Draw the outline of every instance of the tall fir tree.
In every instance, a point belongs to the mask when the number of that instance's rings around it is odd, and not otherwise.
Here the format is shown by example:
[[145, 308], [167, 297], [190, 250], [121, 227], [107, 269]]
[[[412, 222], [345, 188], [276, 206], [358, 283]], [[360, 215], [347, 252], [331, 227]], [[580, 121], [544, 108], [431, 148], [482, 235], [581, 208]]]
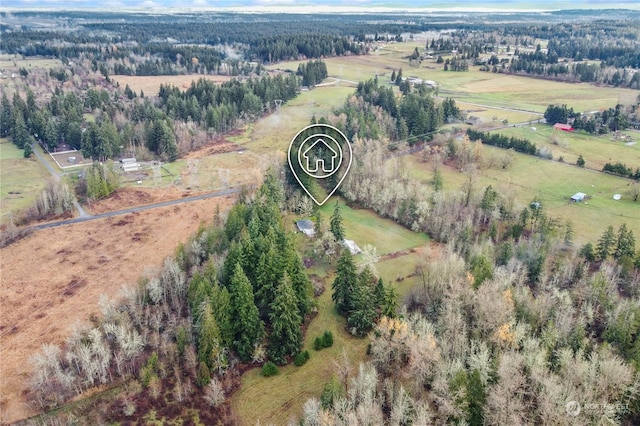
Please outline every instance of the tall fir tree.
[[598, 242], [596, 249], [596, 254], [600, 260], [604, 260], [608, 258], [614, 248], [616, 243], [616, 239], [613, 228], [610, 224]]
[[11, 116], [11, 104], [5, 92], [3, 92], [2, 99], [0, 103], [0, 137], [7, 137], [10, 133], [12, 123]]
[[199, 362], [204, 362], [208, 368], [212, 367], [216, 352], [220, 350], [221, 344], [220, 333], [208, 299], [206, 299], [202, 304], [200, 308], [198, 326], [198, 341], [197, 356]]
[[300, 351], [302, 340], [301, 328], [302, 318], [299, 314], [297, 307], [297, 297], [294, 291], [287, 273], [285, 271], [277, 288], [277, 294], [270, 308], [269, 318], [271, 323], [271, 333], [269, 339], [269, 346], [268, 353], [270, 358], [275, 362], [280, 364], [284, 363], [287, 356], [292, 356], [296, 354]]
[[342, 216], [339, 204], [337, 200], [336, 202], [333, 213], [330, 219], [330, 229], [336, 241], [340, 242], [344, 240], [345, 236], [345, 231], [342, 220]]
[[377, 313], [375, 299], [373, 284], [375, 278], [367, 266], [358, 276], [355, 291], [353, 294], [353, 306], [348, 318], [348, 324], [355, 334], [361, 336], [366, 334], [373, 326], [378, 315]]
[[264, 334], [264, 327], [259, 317], [259, 312], [254, 302], [254, 296], [252, 286], [242, 268], [240, 263], [236, 263], [230, 285], [230, 289], [232, 312], [232, 317], [234, 321], [234, 348], [242, 361], [246, 362], [250, 360], [255, 347]]
[[635, 254], [635, 239], [633, 235], [633, 231], [628, 229], [626, 223], [623, 223], [619, 228], [616, 246], [613, 256], [616, 260], [626, 256], [633, 258]]
[[333, 290], [332, 299], [336, 306], [337, 311], [344, 315], [348, 314], [353, 308], [353, 296], [356, 289], [358, 276], [356, 267], [351, 254], [348, 250], [343, 250], [337, 264], [336, 273], [336, 277], [332, 285]]

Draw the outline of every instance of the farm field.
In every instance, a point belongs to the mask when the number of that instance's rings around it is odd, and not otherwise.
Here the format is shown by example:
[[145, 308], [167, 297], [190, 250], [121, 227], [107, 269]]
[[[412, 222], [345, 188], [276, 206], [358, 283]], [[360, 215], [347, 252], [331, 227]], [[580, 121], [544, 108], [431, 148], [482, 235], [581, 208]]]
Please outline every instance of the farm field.
[[193, 81], [203, 78], [218, 83], [224, 82], [230, 80], [231, 76], [215, 75], [188, 74], [188, 75], [145, 76], [138, 76], [116, 75], [110, 77], [117, 82], [123, 88], [127, 85], [135, 92], [139, 94], [141, 90], [147, 95], [156, 96], [159, 91], [160, 85], [172, 85], [184, 90], [188, 89]]
[[44, 187], [49, 176], [47, 172], [35, 158], [25, 159], [23, 156], [23, 151], [19, 149], [6, 138], [0, 138], [0, 210], [2, 213], [0, 224], [4, 224], [8, 223], [10, 219], [9, 214], [25, 209], [31, 206], [40, 192]]
[[[241, 387], [233, 397], [233, 408], [241, 424], [251, 425], [259, 421], [264, 424], [271, 422], [281, 424], [299, 416], [304, 402], [311, 397], [319, 398], [325, 383], [336, 373], [335, 363], [343, 362], [343, 351], [355, 372], [359, 363], [365, 360], [368, 339], [352, 337], [345, 329], [346, 320], [336, 312], [331, 297], [331, 287], [334, 277], [322, 264], [316, 264], [307, 272], [323, 282], [326, 291], [317, 299], [318, 314], [310, 323], [306, 333], [303, 350], [309, 350], [311, 356], [308, 362], [299, 368], [292, 364], [281, 368], [278, 375], [267, 378], [260, 376], [260, 369], [254, 369], [244, 374]], [[362, 247], [366, 244], [375, 244], [380, 255], [404, 250], [408, 253], [392, 258], [379, 261], [376, 266], [382, 278], [397, 289], [401, 297], [415, 284], [415, 277], [396, 282], [400, 270], [406, 275], [412, 273], [417, 263], [429, 253], [425, 246], [430, 242], [426, 235], [412, 232], [386, 219], [381, 219], [372, 211], [350, 209], [340, 198], [341, 210], [347, 238], [353, 239]], [[334, 346], [318, 351], [313, 350], [314, 339], [326, 330], [330, 330], [334, 336]], [[333, 197], [320, 208], [326, 223], [332, 213], [337, 197]]]
[[[591, 135], [581, 132], [566, 132], [554, 130], [551, 126], [534, 124], [535, 131], [530, 127], [506, 128], [496, 132], [503, 134], [528, 139], [540, 148], [545, 147], [551, 151], [556, 161], [561, 155], [566, 163], [574, 164], [581, 154], [586, 162], [585, 168], [601, 171], [606, 162], [615, 163], [619, 161], [631, 167], [640, 165], [640, 132], [627, 132], [628, 138], [616, 140], [614, 134], [608, 134], [600, 136]], [[554, 139], [558, 141], [557, 145], [553, 143]]]
[[[483, 189], [490, 185], [508, 199], [512, 200], [518, 211], [536, 199], [541, 202], [546, 214], [562, 221], [569, 219], [573, 222], [576, 244], [583, 244], [590, 241], [595, 243], [609, 224], [616, 229], [624, 222], [636, 235], [640, 235], [640, 207], [626, 195], [630, 189], [631, 180], [536, 157], [514, 153], [514, 159], [508, 170], [483, 168], [478, 171], [477, 182], [475, 186], [476, 196], [481, 197]], [[429, 186], [433, 174], [430, 162], [422, 162], [417, 155], [404, 157], [403, 161], [411, 176]], [[460, 190], [468, 177], [453, 167], [443, 166], [441, 170], [443, 174], [445, 190]], [[504, 150], [489, 146], [482, 146], [482, 157], [487, 158], [491, 155], [504, 155]], [[581, 203], [571, 203], [568, 198], [577, 192], [584, 192], [593, 198]], [[618, 201], [612, 199], [613, 195], [619, 193], [624, 197]]]
[[[39, 231], [28, 237], [0, 250], [0, 267], [2, 271], [0, 290], [0, 306], [12, 306], [11, 310], [4, 310], [0, 322], [0, 396], [0, 423], [9, 423], [33, 414], [33, 409], [27, 406], [22, 397], [28, 386], [27, 380], [31, 371], [30, 356], [46, 343], [62, 344], [77, 323], [86, 323], [91, 316], [100, 314], [100, 296], [116, 297], [123, 286], [134, 284], [140, 276], [148, 275], [161, 266], [165, 257], [173, 254], [178, 243], [183, 242], [197, 230], [201, 222], [211, 220], [219, 206], [223, 213], [233, 202], [233, 197], [198, 201], [185, 205], [169, 207]], [[111, 200], [110, 208], [114, 210], [125, 207], [126, 202], [116, 205], [116, 200]]]
[[27, 70], [34, 68], [39, 68], [48, 69], [58, 67], [62, 65], [61, 61], [57, 59], [39, 58], [28, 58], [14, 57], [7, 55], [0, 55], [0, 70], [12, 72], [11, 71], [17, 72], [20, 68], [24, 68]]

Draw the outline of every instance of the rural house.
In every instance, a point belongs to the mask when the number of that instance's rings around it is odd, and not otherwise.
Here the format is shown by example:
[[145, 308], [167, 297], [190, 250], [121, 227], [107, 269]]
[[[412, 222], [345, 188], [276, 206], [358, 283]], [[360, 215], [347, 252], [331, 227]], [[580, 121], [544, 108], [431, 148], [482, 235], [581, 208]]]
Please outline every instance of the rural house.
[[579, 202], [583, 201], [586, 197], [587, 196], [585, 193], [579, 192], [570, 197], [570, 201], [575, 202]]
[[300, 232], [304, 233], [306, 236], [311, 237], [315, 235], [314, 223], [310, 220], [308, 219], [304, 219], [296, 222], [296, 226]]
[[574, 129], [571, 125], [567, 124], [557, 123], [552, 127], [555, 129], [556, 129], [568, 132], [573, 132], [574, 130]]

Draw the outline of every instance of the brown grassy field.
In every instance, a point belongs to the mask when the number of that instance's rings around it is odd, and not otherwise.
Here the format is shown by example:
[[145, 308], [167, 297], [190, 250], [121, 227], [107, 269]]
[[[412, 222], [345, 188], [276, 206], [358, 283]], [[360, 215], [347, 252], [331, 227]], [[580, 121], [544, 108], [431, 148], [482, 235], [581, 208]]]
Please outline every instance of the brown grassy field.
[[172, 85], [184, 90], [188, 88], [192, 82], [202, 78], [218, 83], [228, 81], [232, 77], [219, 75], [207, 75], [191, 74], [189, 75], [150, 76], [133, 76], [115, 75], [110, 77], [114, 80], [123, 88], [128, 84], [132, 90], [139, 94], [141, 90], [147, 95], [157, 95], [161, 84], [166, 85]]
[[[10, 423], [36, 413], [27, 405], [24, 398], [31, 369], [29, 358], [45, 343], [61, 343], [66, 339], [76, 322], [88, 321], [89, 316], [100, 313], [98, 303], [101, 295], [115, 297], [123, 285], [131, 285], [142, 275], [151, 273], [162, 265], [163, 259], [173, 254], [177, 244], [184, 241], [196, 231], [201, 222], [211, 220], [218, 206], [224, 211], [233, 203], [232, 198], [202, 200], [188, 204], [162, 208], [39, 231], [25, 239], [0, 250], [0, 267], [2, 271], [0, 290], [0, 303], [2, 314], [0, 321], [0, 412], [0, 423]], [[134, 193], [124, 192], [119, 201], [112, 199], [94, 207], [96, 211], [111, 210], [139, 203], [144, 191], [139, 189]], [[153, 200], [176, 197], [172, 192], [146, 194]]]

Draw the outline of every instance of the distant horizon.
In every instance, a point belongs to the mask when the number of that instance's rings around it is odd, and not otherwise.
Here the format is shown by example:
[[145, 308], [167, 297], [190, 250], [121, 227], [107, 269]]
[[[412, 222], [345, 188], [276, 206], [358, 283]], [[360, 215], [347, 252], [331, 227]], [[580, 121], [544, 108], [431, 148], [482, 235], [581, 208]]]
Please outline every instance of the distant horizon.
[[425, 1], [390, 2], [386, 0], [356, 0], [348, 6], [344, 6], [339, 0], [325, 0], [318, 2], [291, 0], [193, 0], [186, 2], [176, 2], [172, 0], [106, 0], [100, 3], [84, 0], [4, 0], [2, 11], [10, 13], [26, 11], [73, 11], [165, 13], [191, 11], [231, 12], [296, 13], [328, 13], [337, 12], [360, 13], [399, 12], [418, 12], [427, 13], [431, 12], [504, 13], [538, 13], [577, 10], [600, 10], [613, 9], [640, 10], [640, 0], [619, 0], [611, 2], [604, 0], [583, 0], [571, 2], [552, 0], [522, 1], [496, 0], [479, 5], [477, 1], [469, 0], [459, 0], [452, 2], [446, 2], [441, 0]]

